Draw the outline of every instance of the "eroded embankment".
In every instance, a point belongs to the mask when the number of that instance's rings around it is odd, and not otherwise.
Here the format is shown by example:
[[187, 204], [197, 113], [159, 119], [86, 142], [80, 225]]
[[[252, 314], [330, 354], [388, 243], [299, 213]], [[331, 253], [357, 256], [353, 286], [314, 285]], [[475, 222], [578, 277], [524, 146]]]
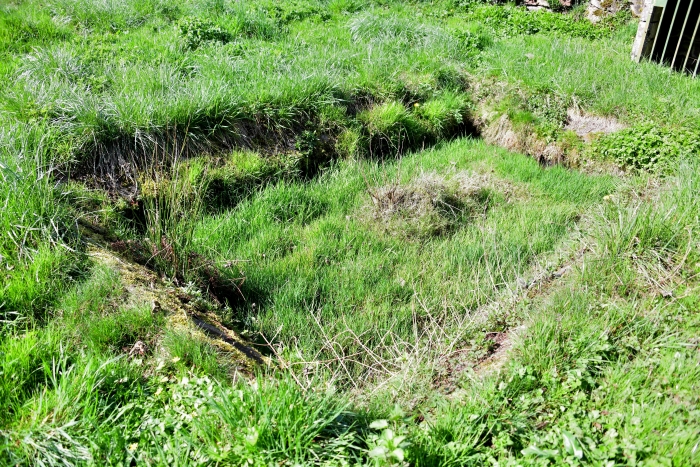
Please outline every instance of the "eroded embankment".
[[[234, 373], [252, 375], [257, 367], [270, 365], [271, 361], [237, 333], [223, 324], [216, 312], [216, 306], [191, 293], [186, 287], [179, 287], [155, 274], [152, 270], [124, 256], [115, 253], [103, 236], [88, 227], [83, 227], [82, 234], [87, 243], [88, 257], [99, 267], [106, 267], [117, 274], [119, 283], [123, 289], [123, 293], [118, 294], [118, 302], [111, 305], [116, 308], [123, 306], [137, 307], [146, 305], [150, 307], [152, 314], [164, 314], [167, 330], [188, 335], [195, 339], [210, 343], [226, 361], [224, 366]], [[148, 343], [138, 340], [129, 347], [122, 350], [131, 357], [163, 354], [159, 339]]]
[[[543, 165], [576, 165], [576, 148], [563, 145], [559, 140], [548, 143], [531, 122], [525, 125], [514, 123], [512, 112], [498, 108], [501, 102], [487, 99], [476, 105], [461, 97], [443, 97], [428, 102], [384, 102], [344, 108], [345, 116], [356, 120], [323, 122], [312, 115], [305, 115], [306, 120], [286, 128], [279, 123], [259, 121], [222, 130], [207, 140], [185, 132], [130, 140], [123, 138], [92, 152], [94, 171], [91, 182], [112, 192], [129, 200], [127, 209], [132, 223], [146, 238], [136, 241], [118, 241], [101, 245], [102, 260], [122, 261], [140, 269], [133, 274], [156, 277], [149, 269], [170, 277], [179, 285], [191, 282], [219, 307], [247, 307], [246, 287], [206, 257], [193, 251], [191, 240], [197, 219], [205, 213], [221, 212], [257, 192], [261, 186], [275, 180], [286, 179], [291, 182], [307, 179], [332, 160], [345, 157], [386, 158], [462, 135], [483, 135], [485, 140], [510, 150], [526, 153]], [[374, 192], [367, 186], [376, 211], [372, 222], [384, 229], [383, 235], [416, 235], [423, 241], [449, 234], [488, 209], [491, 190], [507, 197], [509, 182], [487, 176], [449, 181], [437, 174], [406, 186], [393, 186]], [[240, 358], [258, 360], [257, 354], [249, 354], [244, 343], [216, 319], [216, 309], [206, 313], [170, 296], [152, 297], [153, 292], [135, 287], [136, 291], [173, 313], [169, 326], [183, 325], [178, 316], [203, 337], [214, 340], [223, 353], [235, 348]], [[589, 135], [617, 129], [620, 124], [570, 109], [559, 123], [565, 131], [575, 132], [583, 142]], [[500, 331], [488, 331], [484, 340], [490, 350], [474, 360], [478, 364], [502, 354], [508, 343], [508, 336]], [[442, 109], [440, 120], [430, 106]], [[565, 102], [555, 101], [560, 108]]]
[[71, 177], [111, 192], [127, 200], [136, 200], [142, 193], [143, 178], [158, 172], [167, 174], [178, 161], [201, 157], [219, 158], [232, 151], [253, 151], [266, 158], [288, 161], [284, 170], [297, 177], [310, 178], [332, 161], [341, 158], [367, 157], [379, 159], [395, 157], [408, 151], [424, 148], [458, 136], [478, 136], [470, 110], [473, 106], [465, 88], [461, 91], [442, 91], [430, 97], [417, 96], [407, 92], [403, 98], [390, 100], [365, 94], [335, 97], [323, 108], [270, 108], [241, 109], [238, 115], [214, 117], [202, 117], [185, 125], [166, 125], [158, 131], [137, 131], [132, 134], [106, 135], [85, 143], [75, 167], [68, 171]]

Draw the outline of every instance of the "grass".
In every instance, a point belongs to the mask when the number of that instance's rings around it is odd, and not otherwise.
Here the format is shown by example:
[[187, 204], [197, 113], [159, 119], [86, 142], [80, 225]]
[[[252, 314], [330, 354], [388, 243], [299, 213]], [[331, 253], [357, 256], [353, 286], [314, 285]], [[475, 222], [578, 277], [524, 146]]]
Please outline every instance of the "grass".
[[[623, 13], [591, 26], [580, 8], [568, 13], [532, 12], [512, 6], [450, 0], [399, 3], [391, 0], [185, 1], [174, 6], [158, 0], [16, 0], [0, 7], [0, 464], [14, 465], [573, 465], [698, 465], [698, 228], [697, 134], [699, 82], [652, 63], [634, 64], [627, 58], [637, 24]], [[530, 148], [563, 148], [565, 165], [555, 165], [487, 144], [477, 134], [504, 122], [499, 141], [524, 134]], [[566, 128], [571, 109], [616, 120], [629, 128], [606, 136], [583, 139]], [[240, 348], [205, 331], [207, 323], [222, 323], [271, 357], [271, 367], [242, 365]]]
[[0, 135], [2, 142], [0, 152], [0, 197], [3, 207], [0, 217], [0, 259], [4, 271], [0, 285], [0, 309], [3, 313], [3, 321], [13, 323], [43, 318], [45, 311], [59, 295], [63, 288], [63, 284], [79, 273], [81, 268], [73, 261], [81, 255], [75, 249], [75, 232], [72, 226], [71, 212], [62, 202], [62, 196], [51, 179], [53, 169], [49, 151], [49, 141], [52, 137], [50, 132], [43, 133], [41, 127], [37, 128], [22, 125], [3, 129]]
[[[620, 58], [623, 51], [618, 40], [592, 42], [581, 39], [547, 38], [535, 35], [510, 39], [495, 46], [484, 56], [486, 73], [527, 89], [548, 91], [575, 98], [586, 108], [598, 114], [614, 116], [626, 122], [635, 123], [640, 120], [662, 125], [697, 127], [698, 109], [690, 96], [697, 95], [700, 84], [695, 80], [689, 80], [684, 76], [650, 63], [637, 64]], [[579, 64], [574, 68], [567, 65], [572, 63]], [[660, 108], [657, 102], [665, 102]], [[629, 82], [630, 75], [635, 77]], [[530, 53], [534, 58], [527, 58]]]
[[[686, 282], [668, 271], [696, 275], [695, 253], [684, 254], [693, 248], [692, 232], [698, 226], [694, 221], [684, 224], [698, 207], [693, 194], [695, 162], [684, 166], [654, 207], [641, 207], [638, 199], [613, 205], [598, 215], [593, 239], [594, 256], [546, 298], [528, 305], [528, 333], [519, 340], [504, 374], [473, 385], [466, 380], [464, 397], [457, 403], [439, 407], [431, 433], [441, 442], [455, 439], [468, 441], [461, 454], [475, 463], [498, 450], [508, 458], [521, 451], [534, 463], [549, 459], [553, 462], [638, 462], [697, 463], [695, 429], [681, 427], [696, 408], [697, 358], [693, 336], [699, 324], [693, 311], [696, 300], [695, 281]], [[641, 245], [629, 241], [631, 235], [647, 239], [645, 255], [668, 257], [668, 263], [651, 272], [649, 260], [637, 257]], [[443, 463], [453, 454], [429, 437], [427, 443]], [[685, 207], [677, 210], [679, 201]]]
[[[585, 209], [614, 190], [615, 182], [609, 177], [589, 177], [562, 169], [543, 170], [531, 159], [506, 153], [476, 141], [462, 140], [437, 149], [404, 157], [400, 163], [379, 165], [363, 161], [344, 163], [308, 184], [282, 182], [267, 188], [249, 202], [241, 203], [236, 209], [204, 221], [194, 237], [199, 249], [221, 263], [237, 261], [246, 277], [243, 290], [249, 302], [240, 310], [247, 327], [278, 337], [279, 344], [301, 354], [306, 361], [354, 355], [363, 364], [365, 351], [381, 352], [380, 348], [424, 334], [423, 323], [432, 318], [443, 320], [456, 313], [471, 313], [525, 272], [538, 256], [550, 251], [565, 236]], [[372, 203], [369, 192], [385, 185], [409, 183], [427, 173], [445, 173], [465, 177], [488, 166], [494, 173], [491, 187], [480, 180], [484, 203], [477, 212], [459, 219], [451, 233], [422, 237], [420, 229], [434, 234], [433, 225], [411, 226], [417, 222], [435, 223], [436, 219], [422, 219], [419, 212], [409, 224], [399, 226], [408, 236], [392, 231], [387, 234], [363, 214]], [[359, 375], [352, 371], [347, 376], [355, 380]]]

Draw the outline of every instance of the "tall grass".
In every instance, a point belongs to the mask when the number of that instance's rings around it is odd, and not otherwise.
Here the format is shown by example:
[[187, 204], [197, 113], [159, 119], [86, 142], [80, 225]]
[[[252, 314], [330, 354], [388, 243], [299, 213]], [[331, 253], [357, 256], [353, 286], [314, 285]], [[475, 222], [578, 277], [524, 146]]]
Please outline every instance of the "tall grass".
[[152, 161], [153, 166], [145, 171], [141, 185], [146, 238], [155, 268], [174, 278], [191, 278], [195, 268], [203, 266], [192, 259], [194, 228], [205, 212], [207, 186], [206, 167], [199, 164], [189, 164], [188, 168], [183, 167], [180, 153], [175, 155], [153, 156]]
[[541, 36], [530, 36], [510, 39], [499, 43], [484, 55], [484, 71], [526, 89], [545, 89], [576, 98], [583, 107], [603, 115], [611, 115], [631, 123], [637, 123], [640, 119], [654, 122], [658, 124], [696, 127], [700, 120], [693, 96], [700, 92], [700, 82], [674, 72], [667, 67], [651, 63], [638, 64], [620, 58], [630, 45], [631, 35], [616, 40], [593, 42], [572, 38], [548, 38]]
[[0, 129], [0, 197], [3, 208], [0, 212], [0, 261], [5, 272], [0, 278], [0, 308], [2, 312], [3, 327], [41, 316], [42, 311], [57, 297], [72, 274], [79, 270], [73, 262], [77, 256], [75, 238], [75, 226], [69, 212], [63, 203], [63, 197], [52, 176], [55, 168], [52, 164], [49, 151], [55, 135], [42, 126], [17, 125]]
[[[121, 136], [150, 148], [150, 139], [166, 136], [173, 128], [184, 128], [201, 140], [223, 145], [222, 137], [244, 146], [265, 144], [244, 135], [260, 127], [276, 132], [292, 130], [314, 118], [315, 110], [330, 104], [344, 110], [347, 104], [363, 106], [365, 98], [381, 101], [392, 97], [409, 100], [427, 100], [442, 88], [461, 90], [457, 64], [481, 47], [463, 38], [460, 31], [439, 25], [421, 26], [413, 39], [402, 41], [383, 32], [382, 22], [399, 21], [394, 29], [404, 29], [409, 19], [391, 19], [373, 10], [347, 24], [342, 19], [330, 22], [319, 28], [304, 22], [295, 25], [281, 38], [237, 36], [233, 26], [220, 21], [217, 27], [230, 31], [237, 38], [227, 43], [207, 43], [195, 49], [188, 48], [176, 28], [156, 25], [157, 35], [137, 19], [133, 29], [114, 35], [106, 24], [93, 24], [108, 32], [38, 50], [26, 57], [17, 75], [18, 82], [3, 93], [2, 106], [9, 115], [23, 121], [38, 115], [45, 116], [71, 138], [73, 153], [109, 147]], [[239, 6], [226, 4], [222, 18], [240, 18], [258, 15], [253, 5]], [[131, 17], [130, 8], [123, 8], [118, 15], [95, 15], [95, 21], [101, 17], [122, 23], [121, 16]], [[79, 3], [63, 2], [61, 8], [79, 8]], [[373, 55], [371, 60], [364, 59], [368, 50]], [[414, 39], [422, 42], [415, 48]]]
[[[561, 463], [573, 459], [582, 465], [633, 460], [696, 464], [696, 423], [685, 418], [693, 409], [697, 379], [697, 355], [691, 343], [699, 322], [692, 312], [697, 302], [697, 252], [698, 204], [695, 197], [697, 161], [685, 162], [651, 205], [636, 199], [616, 198], [615, 206], [597, 213], [590, 236], [595, 253], [555, 290], [527, 304], [527, 329], [520, 331], [506, 367], [501, 373], [464, 381], [458, 399], [441, 407], [430, 419], [428, 431], [417, 435], [414, 461], [416, 465], [476, 465], [493, 456], [504, 461]], [[658, 436], [662, 429], [668, 436]]]

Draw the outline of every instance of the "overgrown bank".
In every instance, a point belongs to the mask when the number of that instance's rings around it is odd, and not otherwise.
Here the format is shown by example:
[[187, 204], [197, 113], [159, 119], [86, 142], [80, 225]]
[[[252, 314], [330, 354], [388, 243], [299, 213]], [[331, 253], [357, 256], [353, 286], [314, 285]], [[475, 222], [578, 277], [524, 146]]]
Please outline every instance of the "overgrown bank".
[[[697, 82], [651, 64], [634, 65], [625, 60], [634, 27], [623, 14], [592, 27], [576, 12], [565, 15], [465, 2], [186, 2], [175, 7], [157, 2], [86, 3], [58, 0], [39, 7], [29, 0], [0, 8], [1, 75], [0, 94], [0, 238], [1, 386], [0, 455], [6, 464], [181, 464], [422, 465], [661, 463], [695, 465], [697, 435], [697, 182]], [[254, 380], [238, 352], [245, 347], [234, 328], [275, 362]], [[463, 136], [477, 133], [536, 160]], [[94, 240], [112, 252], [95, 253]], [[664, 112], [651, 104], [663, 98]]]

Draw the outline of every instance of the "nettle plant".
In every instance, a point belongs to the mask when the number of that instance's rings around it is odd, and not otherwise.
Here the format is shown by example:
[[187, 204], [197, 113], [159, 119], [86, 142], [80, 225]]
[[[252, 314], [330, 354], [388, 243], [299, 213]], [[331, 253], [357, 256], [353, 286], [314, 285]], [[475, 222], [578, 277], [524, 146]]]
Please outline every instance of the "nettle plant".
[[404, 418], [404, 413], [399, 408], [395, 408], [388, 420], [386, 419], [375, 420], [368, 426], [374, 431], [368, 435], [366, 440], [368, 447], [368, 457], [373, 460], [375, 466], [399, 466], [408, 465], [405, 459], [407, 451], [411, 444], [407, 437], [408, 431], [406, 420]]

